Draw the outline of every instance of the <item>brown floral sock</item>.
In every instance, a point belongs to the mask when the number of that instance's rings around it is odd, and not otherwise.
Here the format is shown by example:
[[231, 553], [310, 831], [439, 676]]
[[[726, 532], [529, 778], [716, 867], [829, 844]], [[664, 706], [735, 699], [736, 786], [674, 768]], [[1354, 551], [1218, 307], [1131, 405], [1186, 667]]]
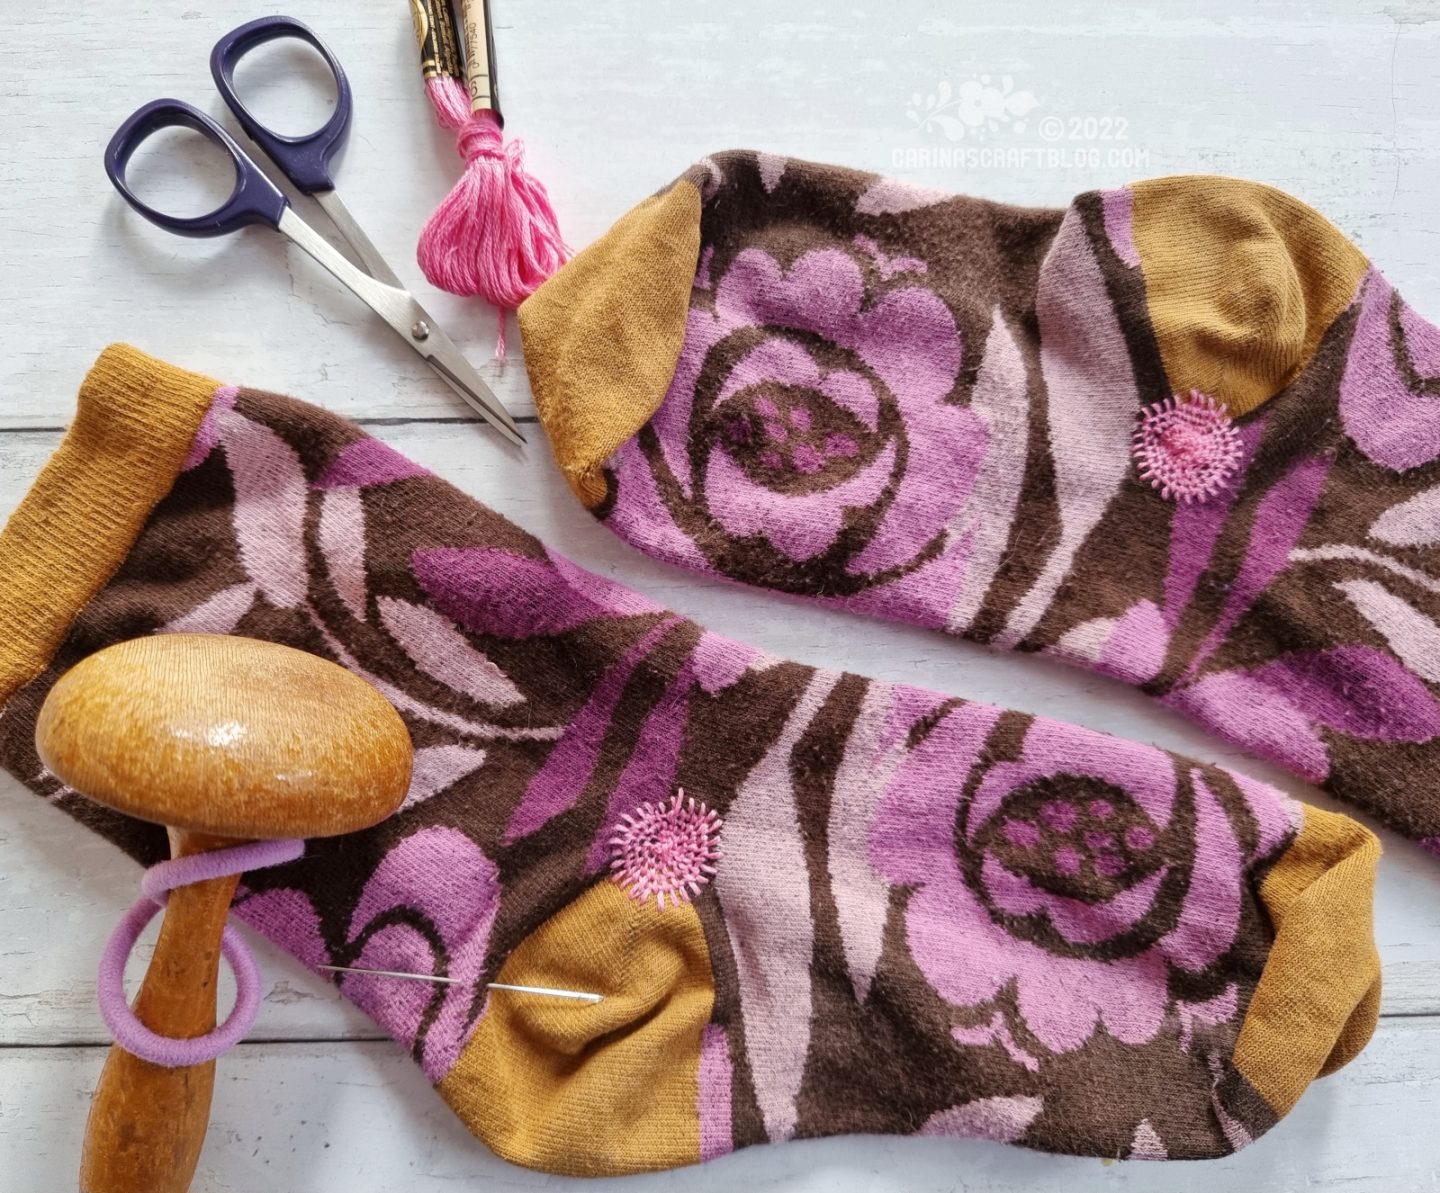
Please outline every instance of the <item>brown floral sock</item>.
[[[117, 347], [91, 371], [71, 433], [0, 536], [0, 762], [42, 796], [147, 862], [165, 854], [164, 831], [94, 806], [43, 771], [33, 744], [35, 713], [57, 676], [99, 648], [135, 636], [174, 631], [233, 633], [284, 643], [335, 660], [373, 683], [403, 715], [416, 745], [414, 781], [403, 809], [373, 830], [310, 843], [302, 859], [249, 875], [236, 913], [304, 962], [448, 975], [460, 984], [433, 987], [354, 973], [340, 988], [407, 1048], [467, 1126], [505, 1158], [555, 1172], [609, 1175], [692, 1163], [753, 1143], [852, 1132], [978, 1136], [1054, 1151], [1151, 1159], [1215, 1156], [1242, 1146], [1285, 1115], [1314, 1077], [1343, 1065], [1366, 1043], [1378, 1013], [1379, 971], [1369, 924], [1376, 840], [1348, 818], [1304, 807], [1241, 775], [1093, 732], [916, 689], [763, 657], [584, 571], [344, 420], [287, 398], [225, 386]], [[597, 1005], [485, 990], [490, 981], [600, 993]]]
[[1314, 211], [1274, 189], [1233, 179], [1182, 176], [1079, 196], [1066, 210], [1025, 210], [771, 155], [733, 152], [708, 159], [635, 209], [541, 289], [519, 312], [537, 405], [571, 486], [601, 520], [641, 550], [689, 568], [1025, 651], [1043, 651], [1136, 685], [1219, 735], [1326, 787], [1440, 854], [1440, 383], [1440, 330], [1406, 305], [1352, 243]]

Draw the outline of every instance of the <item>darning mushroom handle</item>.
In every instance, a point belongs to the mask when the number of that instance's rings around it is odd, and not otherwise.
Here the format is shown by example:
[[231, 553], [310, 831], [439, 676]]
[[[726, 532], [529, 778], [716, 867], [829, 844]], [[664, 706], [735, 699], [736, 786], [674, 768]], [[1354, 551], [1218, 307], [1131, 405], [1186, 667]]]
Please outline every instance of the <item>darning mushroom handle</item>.
[[[184, 1193], [189, 1188], [203, 1146], [209, 1119], [215, 1061], [184, 1067], [164, 1067], [136, 1057], [117, 1044], [111, 1048], [94, 1095], [87, 1124], [80, 1173], [80, 1193]], [[179, 888], [170, 894], [153, 958], [134, 1006], [135, 1016], [155, 1033], [174, 1038], [194, 1038], [212, 1030], [216, 1021], [216, 997], [221, 935], [239, 876], [226, 876]], [[230, 840], [172, 833], [176, 857], [229, 844]]]
[[[37, 717], [36, 744], [41, 760], [62, 781], [99, 804], [168, 827], [173, 855], [180, 858], [257, 839], [306, 838], [351, 832], [378, 823], [398, 807], [408, 788], [413, 753], [407, 729], [395, 710], [372, 686], [333, 663], [291, 648], [238, 637], [172, 634], [120, 643], [88, 657], [56, 682]], [[80, 1193], [185, 1193], [196, 1168], [209, 1118], [214, 1062], [168, 1068], [134, 1056], [118, 1044], [111, 1050], [92, 1104], [81, 1167]], [[153, 959], [134, 1009], [142, 1025], [161, 1036], [192, 1040], [214, 1028], [221, 938], [237, 877], [210, 878], [171, 890]]]

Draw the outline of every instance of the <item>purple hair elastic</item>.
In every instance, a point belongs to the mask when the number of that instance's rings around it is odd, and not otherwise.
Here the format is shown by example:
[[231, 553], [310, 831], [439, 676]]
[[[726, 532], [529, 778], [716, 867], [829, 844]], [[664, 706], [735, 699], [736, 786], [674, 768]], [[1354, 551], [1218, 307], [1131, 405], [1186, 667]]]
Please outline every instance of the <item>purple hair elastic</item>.
[[204, 881], [286, 863], [303, 855], [305, 847], [303, 840], [285, 839], [253, 842], [158, 863], [146, 870], [141, 882], [142, 896], [129, 910], [112, 933], [100, 958], [97, 995], [101, 1014], [116, 1043], [135, 1056], [164, 1067], [186, 1067], [211, 1061], [240, 1041], [254, 1022], [260, 1003], [258, 967], [246, 942], [237, 929], [227, 923], [220, 944], [236, 979], [235, 1005], [223, 1023], [205, 1035], [181, 1040], [159, 1035], [143, 1024], [131, 1010], [122, 985], [126, 963], [143, 929], [165, 904], [170, 890]]

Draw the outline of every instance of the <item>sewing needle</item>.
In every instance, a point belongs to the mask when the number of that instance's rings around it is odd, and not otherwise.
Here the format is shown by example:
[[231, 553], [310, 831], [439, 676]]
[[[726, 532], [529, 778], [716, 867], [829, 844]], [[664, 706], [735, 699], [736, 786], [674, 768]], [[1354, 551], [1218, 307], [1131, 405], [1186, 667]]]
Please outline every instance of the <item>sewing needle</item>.
[[[357, 967], [347, 967], [325, 964], [316, 967], [330, 972], [354, 973], [447, 985], [467, 985], [471, 984], [461, 979], [450, 977]], [[593, 1004], [601, 1002], [604, 997], [598, 993], [574, 991], [545, 987], [492, 982], [486, 988], [550, 997], [570, 999]]]

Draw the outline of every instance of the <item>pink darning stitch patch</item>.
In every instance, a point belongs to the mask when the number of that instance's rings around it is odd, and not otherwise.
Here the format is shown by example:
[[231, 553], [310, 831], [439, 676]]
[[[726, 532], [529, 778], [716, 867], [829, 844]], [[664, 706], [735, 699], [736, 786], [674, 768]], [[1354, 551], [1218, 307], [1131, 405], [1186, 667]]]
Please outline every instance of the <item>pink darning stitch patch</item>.
[[663, 801], [642, 804], [633, 814], [625, 815], [610, 843], [613, 853], [611, 878], [634, 899], [642, 902], [655, 895], [659, 908], [664, 909], [668, 897], [672, 905], [689, 901], [715, 874], [714, 862], [719, 858], [718, 835], [724, 823], [717, 813], [692, 798], [686, 799], [681, 788], [668, 805]]
[[1175, 396], [1145, 408], [1140, 414], [1132, 449], [1142, 478], [1161, 491], [1162, 497], [1187, 503], [1208, 498], [1220, 491], [1231, 477], [1242, 455], [1242, 441], [1225, 404], [1193, 388], [1187, 399]]

